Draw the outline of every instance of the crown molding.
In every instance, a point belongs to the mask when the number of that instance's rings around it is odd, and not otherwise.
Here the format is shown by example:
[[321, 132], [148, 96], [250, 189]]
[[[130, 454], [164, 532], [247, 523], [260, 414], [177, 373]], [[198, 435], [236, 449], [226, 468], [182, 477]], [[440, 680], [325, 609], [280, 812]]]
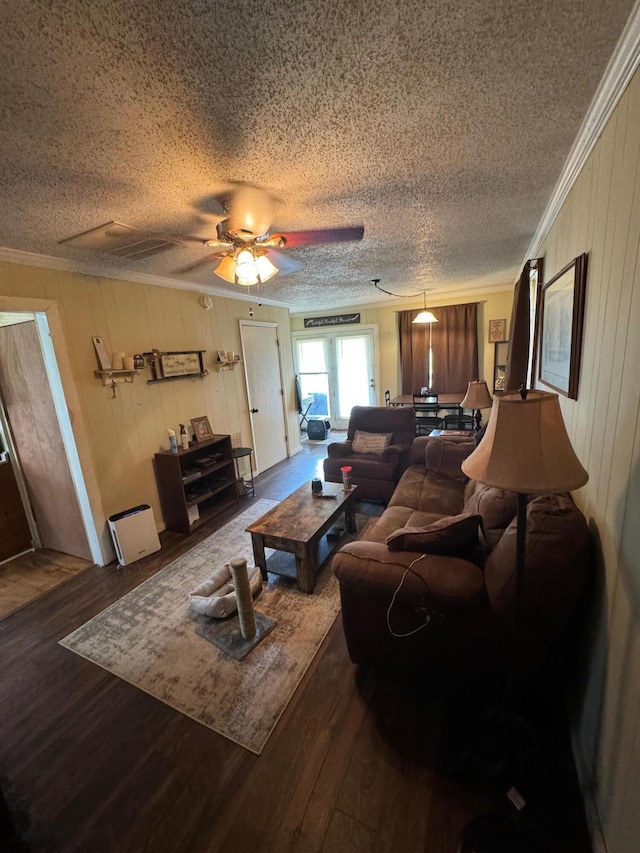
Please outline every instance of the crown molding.
[[[117, 270], [110, 270], [98, 269], [90, 264], [4, 247], [0, 247], [0, 262], [5, 262], [76, 273], [89, 276], [113, 279], [217, 296], [224, 298], [254, 303], [259, 299], [255, 294], [231, 293], [215, 286], [198, 284], [161, 276]], [[290, 309], [290, 303], [264, 298], [261, 293], [259, 300], [262, 304]]]
[[640, 61], [640, 0], [636, 0], [636, 3], [611, 57], [564, 165], [557, 183], [530, 244], [523, 263], [528, 259], [536, 257], [542, 244], [570, 191], [636, 70]]

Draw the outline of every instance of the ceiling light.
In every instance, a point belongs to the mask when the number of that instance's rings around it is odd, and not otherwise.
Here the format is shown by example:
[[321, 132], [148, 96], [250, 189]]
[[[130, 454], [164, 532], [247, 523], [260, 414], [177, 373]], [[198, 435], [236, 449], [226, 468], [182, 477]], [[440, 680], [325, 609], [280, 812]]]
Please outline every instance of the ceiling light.
[[426, 309], [426, 291], [423, 291], [424, 308], [412, 321], [413, 324], [430, 324], [439, 322], [432, 312]]
[[242, 285], [249, 286], [257, 284], [259, 280], [259, 275], [254, 256], [251, 250], [247, 248], [240, 251], [237, 256], [236, 261], [236, 282]]
[[247, 286], [263, 283], [275, 275], [279, 270], [269, 259], [266, 255], [262, 254], [257, 256], [252, 248], [246, 247], [224, 257], [214, 271], [216, 275], [231, 283]]
[[261, 282], [265, 282], [277, 273], [279, 270], [270, 260], [266, 255], [260, 255], [256, 260], [256, 267], [257, 267]]

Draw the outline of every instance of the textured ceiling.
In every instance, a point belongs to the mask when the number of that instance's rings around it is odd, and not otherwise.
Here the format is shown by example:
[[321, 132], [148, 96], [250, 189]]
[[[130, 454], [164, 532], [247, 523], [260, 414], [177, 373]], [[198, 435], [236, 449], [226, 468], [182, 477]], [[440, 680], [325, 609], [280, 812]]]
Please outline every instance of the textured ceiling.
[[364, 241], [285, 250], [302, 266], [298, 273], [280, 274], [262, 286], [262, 295], [306, 311], [386, 298], [372, 288], [372, 277], [394, 293], [441, 292], [513, 281], [593, 95], [633, 5], [633, 0], [346, 0], [183, 0], [67, 0], [63, 2], [5, 0], [0, 38], [3, 71], [0, 86], [0, 180], [3, 202], [0, 220], [0, 246], [67, 259], [88, 270], [154, 274], [244, 294], [246, 290], [219, 280], [208, 266], [181, 277], [172, 272], [208, 252], [196, 244], [135, 263], [57, 244], [61, 240], [110, 220], [157, 231], [214, 237], [217, 206], [211, 198], [237, 180], [267, 188], [278, 199], [272, 231], [364, 224]]

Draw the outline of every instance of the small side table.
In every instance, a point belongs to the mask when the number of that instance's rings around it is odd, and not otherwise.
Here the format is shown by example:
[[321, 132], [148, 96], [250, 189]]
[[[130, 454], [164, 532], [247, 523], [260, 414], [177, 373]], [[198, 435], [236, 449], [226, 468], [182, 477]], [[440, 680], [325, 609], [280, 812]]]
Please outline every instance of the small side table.
[[247, 447], [237, 447], [232, 449], [232, 457], [235, 461], [237, 480], [240, 480], [239, 467], [238, 459], [249, 456], [249, 460], [251, 476], [251, 492], [246, 491], [245, 496], [249, 494], [253, 497], [255, 496], [255, 491], [253, 467], [252, 460], [253, 448]]

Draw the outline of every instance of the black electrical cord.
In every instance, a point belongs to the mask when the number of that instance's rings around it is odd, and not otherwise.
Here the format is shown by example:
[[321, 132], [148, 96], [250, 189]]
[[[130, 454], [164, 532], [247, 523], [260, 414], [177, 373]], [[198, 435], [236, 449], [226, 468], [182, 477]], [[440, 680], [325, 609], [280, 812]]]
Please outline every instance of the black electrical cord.
[[422, 295], [426, 297], [426, 290], [420, 292], [416, 294], [396, 294], [389, 291], [379, 286], [380, 279], [373, 279], [371, 280], [374, 285], [379, 291], [396, 298], [416, 298]]

